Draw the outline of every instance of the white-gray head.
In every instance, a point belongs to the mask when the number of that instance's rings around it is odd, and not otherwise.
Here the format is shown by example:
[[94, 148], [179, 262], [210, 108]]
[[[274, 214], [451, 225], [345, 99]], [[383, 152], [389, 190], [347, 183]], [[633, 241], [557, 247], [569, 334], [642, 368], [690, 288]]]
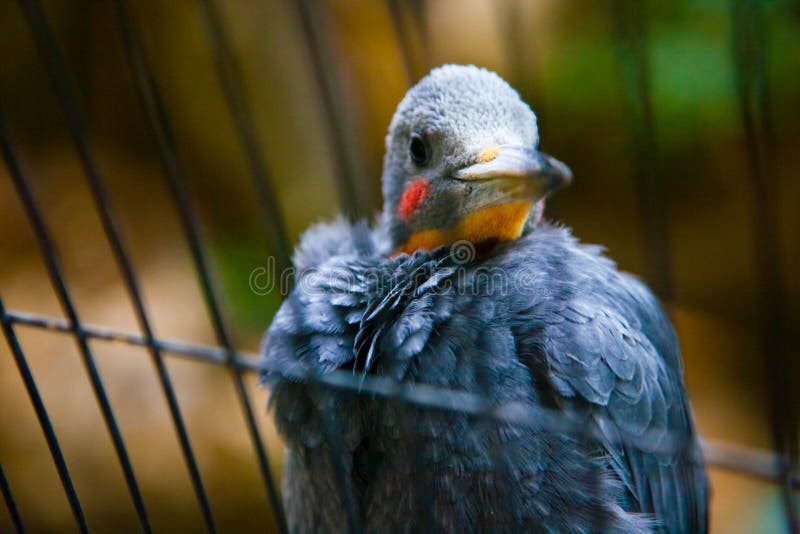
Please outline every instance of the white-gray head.
[[388, 224], [394, 249], [408, 253], [419, 248], [430, 249], [464, 239], [477, 243], [487, 241], [503, 241], [518, 238], [528, 219], [548, 194], [571, 181], [569, 169], [557, 160], [538, 152], [539, 139], [535, 114], [511, 87], [495, 73], [472, 66], [447, 65], [434, 70], [408, 91], [395, 113], [387, 136], [383, 175], [384, 220]]

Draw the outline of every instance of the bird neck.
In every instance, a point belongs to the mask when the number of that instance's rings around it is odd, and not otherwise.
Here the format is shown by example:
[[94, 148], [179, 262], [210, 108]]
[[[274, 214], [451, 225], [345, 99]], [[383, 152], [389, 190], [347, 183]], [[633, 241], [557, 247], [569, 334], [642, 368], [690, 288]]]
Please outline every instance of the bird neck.
[[411, 234], [406, 241], [395, 250], [395, 254], [412, 254], [418, 250], [433, 250], [443, 246], [447, 246], [459, 241], [467, 241], [477, 246], [487, 243], [510, 241], [519, 238], [522, 234], [534, 204], [528, 200], [487, 207], [470, 214], [451, 227], [442, 229], [435, 228], [418, 231]]

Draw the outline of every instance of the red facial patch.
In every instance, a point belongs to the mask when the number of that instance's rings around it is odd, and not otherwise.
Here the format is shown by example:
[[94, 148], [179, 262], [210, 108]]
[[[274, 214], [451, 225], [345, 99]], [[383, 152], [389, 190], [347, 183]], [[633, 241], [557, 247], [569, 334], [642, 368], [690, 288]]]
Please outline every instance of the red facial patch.
[[401, 218], [405, 220], [409, 219], [418, 208], [424, 201], [428, 195], [430, 187], [430, 183], [428, 179], [418, 178], [411, 183], [404, 192], [399, 203], [398, 211]]

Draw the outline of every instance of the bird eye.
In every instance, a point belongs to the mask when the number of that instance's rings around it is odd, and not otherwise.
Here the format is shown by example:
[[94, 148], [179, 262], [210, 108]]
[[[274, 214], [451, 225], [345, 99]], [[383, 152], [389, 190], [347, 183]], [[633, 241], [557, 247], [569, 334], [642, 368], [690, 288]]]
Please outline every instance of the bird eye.
[[424, 165], [430, 160], [430, 151], [427, 144], [420, 134], [413, 134], [411, 138], [410, 149], [410, 154], [412, 161], [418, 165]]

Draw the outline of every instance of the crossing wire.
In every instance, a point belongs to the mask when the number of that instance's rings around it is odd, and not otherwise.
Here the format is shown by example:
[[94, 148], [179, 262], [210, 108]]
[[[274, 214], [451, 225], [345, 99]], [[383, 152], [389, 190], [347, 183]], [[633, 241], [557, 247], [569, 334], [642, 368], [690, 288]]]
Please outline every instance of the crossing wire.
[[[181, 451], [190, 474], [191, 481], [209, 531], [215, 531], [209, 501], [204, 488], [185, 424], [172, 384], [171, 378], [158, 348], [153, 341], [155, 337], [144, 305], [138, 281], [118, 224], [101, 172], [94, 159], [84, 119], [81, 113], [76, 92], [53, 31], [38, 0], [23, 0], [23, 6], [42, 56], [62, 107], [85, 174], [88, 180], [101, 222], [126, 286], [137, 320], [147, 342], [147, 346], [176, 431]], [[112, 433], [133, 501], [144, 530], [149, 532], [150, 526], [145, 507], [121, 434], [114, 421]], [[104, 413], [108, 411], [107, 421], [113, 422], [110, 405], [106, 400], [102, 402]], [[76, 328], [80, 328], [76, 314]], [[97, 380], [101, 380], [98, 373]]]
[[[178, 159], [172, 126], [142, 43], [139, 30], [126, 0], [115, 0], [118, 18], [129, 63], [135, 78], [138, 92], [148, 116], [170, 192], [177, 209], [196, 269], [206, 306], [218, 341], [230, 354], [233, 350], [232, 340], [219, 303], [218, 290], [214, 284], [209, 260], [202, 241], [197, 216], [189, 200], [185, 183], [185, 172]], [[249, 401], [240, 386], [241, 378], [234, 377], [240, 402], [244, 408], [246, 419], [253, 441], [262, 475], [275, 519], [281, 530], [285, 529], [285, 519], [275, 483], [269, 469], [269, 463], [260, 440], [258, 429], [250, 426]], [[266, 186], [261, 193], [271, 196], [268, 176], [262, 166], [260, 153], [250, 155], [255, 183]], [[277, 243], [286, 243], [286, 238], [281, 224], [275, 230]], [[243, 133], [241, 137], [248, 153], [257, 149], [247, 140], [251, 134]], [[263, 205], [265, 213], [274, 213], [272, 203]], [[242, 109], [246, 114], [247, 110], [237, 103], [232, 105], [232, 110]], [[221, 81], [226, 87], [236, 87], [236, 82]], [[220, 69], [219, 74], [227, 79], [226, 74]], [[272, 217], [266, 219], [268, 224], [272, 224]], [[282, 261], [287, 262], [289, 257], [284, 257]], [[234, 88], [232, 95], [237, 94]], [[245, 127], [245, 131], [253, 131]]]
[[[566, 420], [560, 412], [525, 403], [514, 403], [491, 406], [479, 395], [422, 384], [401, 384], [389, 378], [375, 376], [359, 377], [347, 371], [337, 370], [321, 375], [311, 370], [303, 371], [295, 369], [287, 373], [287, 378], [311, 385], [398, 401], [425, 408], [456, 412], [550, 432], [559, 432], [589, 439], [607, 438], [601, 434], [594, 435], [590, 429]], [[778, 482], [786, 473], [779, 456], [767, 451], [705, 439], [701, 439], [704, 454], [709, 465], [770, 482]], [[194, 344], [171, 340], [157, 340], [161, 349], [174, 356], [194, 361], [223, 366], [227, 365], [226, 350], [220, 347]], [[72, 333], [69, 323], [61, 319], [16, 311], [7, 311], [5, 315], [9, 322], [35, 328], [65, 333]], [[84, 325], [85, 334], [90, 338], [111, 342], [145, 346], [143, 336], [90, 325]], [[245, 373], [283, 372], [287, 370], [270, 366], [256, 355], [236, 352], [233, 364]], [[792, 490], [800, 490], [800, 474], [796, 470], [788, 474]], [[631, 443], [646, 447], [649, 443], [635, 440]], [[671, 452], [666, 448], [653, 450], [664, 453]]]
[[[0, 298], [0, 318], [6, 340], [10, 348], [19, 372], [45, 438], [78, 528], [82, 532], [88, 532], [87, 522], [53, 426], [20, 343], [16, 335], [12, 321], [9, 317]], [[69, 332], [76, 332], [75, 327], [78, 323], [71, 299], [67, 291], [52, 239], [39, 212], [26, 176], [22, 168], [8, 131], [3, 113], [0, 110], [0, 143], [7, 168], [33, 228], [40, 247], [44, 252], [44, 259], [53, 284], [71, 321], [64, 325]], [[94, 365], [85, 340], [77, 339], [91, 377]]]

